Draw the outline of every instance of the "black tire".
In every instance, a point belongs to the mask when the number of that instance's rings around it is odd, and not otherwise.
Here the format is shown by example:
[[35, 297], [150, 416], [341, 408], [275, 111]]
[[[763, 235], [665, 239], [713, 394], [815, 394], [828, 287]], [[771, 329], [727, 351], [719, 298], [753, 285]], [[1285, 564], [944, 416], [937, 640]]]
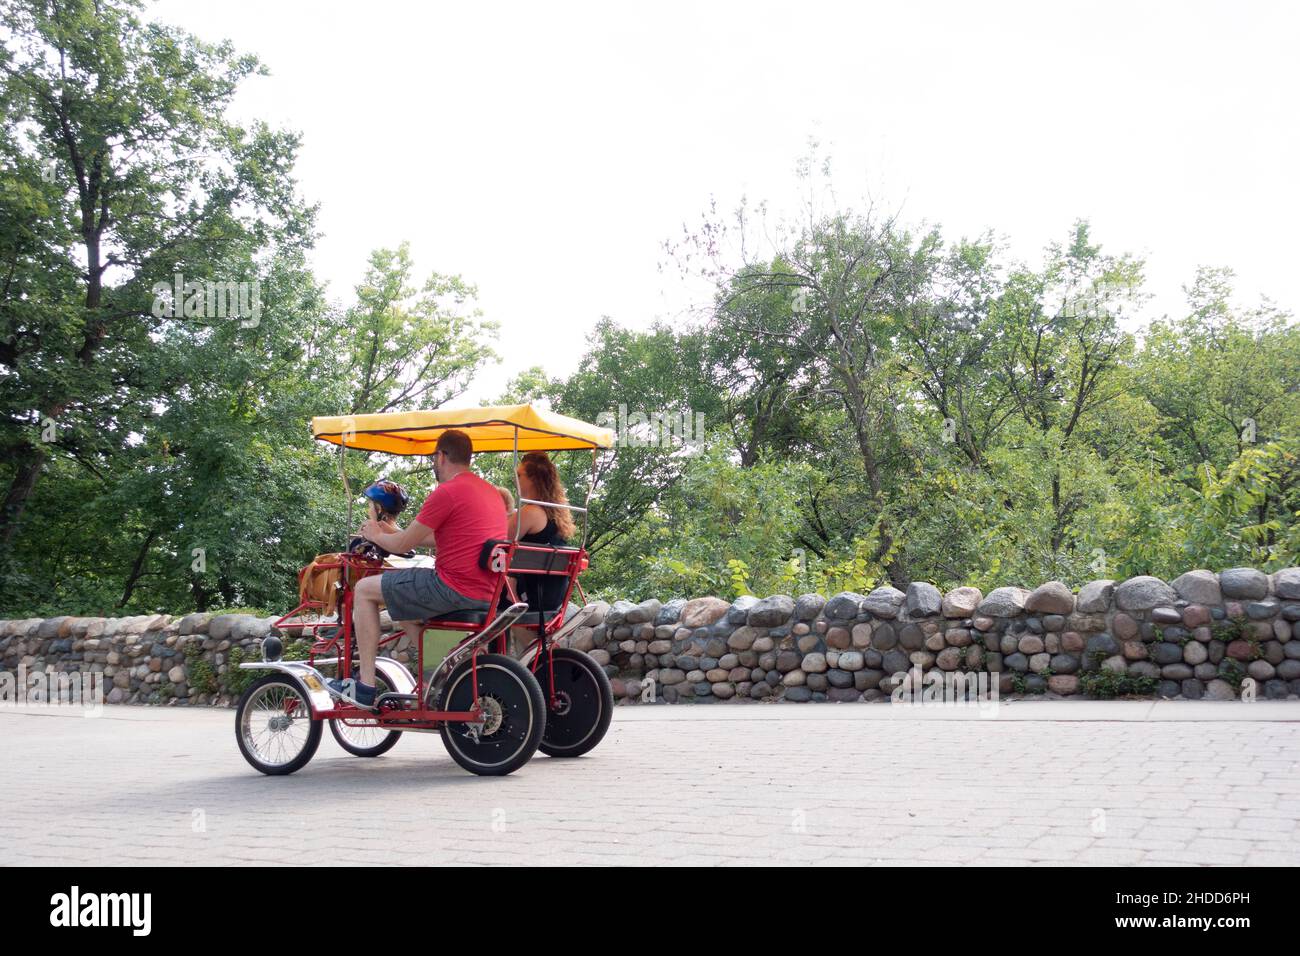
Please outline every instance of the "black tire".
[[545, 731], [539, 750], [551, 757], [567, 758], [580, 756], [590, 751], [604, 738], [612, 720], [614, 702], [611, 684], [605, 671], [587, 653], [569, 648], [555, 648], [549, 656], [545, 651], [539, 651], [540, 659], [535, 674], [546, 701], [550, 701], [550, 670], [554, 668], [555, 692], [559, 699], [557, 707], [548, 707]]
[[[311, 760], [320, 744], [322, 733], [321, 721], [312, 719], [310, 704], [300, 684], [284, 672], [273, 672], [252, 683], [241, 696], [235, 711], [236, 736], [239, 749], [251, 766], [267, 775], [287, 775], [300, 769]], [[286, 718], [289, 723], [278, 729], [270, 726], [271, 718]], [[259, 718], [265, 718], [267, 726], [259, 727]], [[269, 759], [274, 755], [283, 756], [283, 760]]]
[[[482, 654], [477, 657], [477, 674], [479, 698], [493, 700], [495, 727], [490, 720], [478, 742], [471, 737], [469, 725], [462, 722], [445, 722], [441, 728], [442, 739], [449, 754], [464, 769], [479, 775], [498, 776], [509, 774], [525, 764], [535, 754], [545, 731], [546, 708], [540, 687], [531, 672], [517, 661], [504, 655]], [[453, 671], [439, 695], [438, 711], [469, 711], [473, 706], [472, 658], [461, 664]]]
[[[366, 731], [371, 729], [371, 725], [360, 727], [349, 727], [341, 724], [340, 720], [332, 718], [329, 722], [331, 732], [340, 747], [354, 756], [366, 758], [377, 757], [391, 750], [403, 733], [397, 730], [390, 731], [376, 742], [365, 746], [357, 741], [348, 740], [345, 735], [350, 731]], [[376, 673], [376, 696], [392, 691], [381, 675]]]

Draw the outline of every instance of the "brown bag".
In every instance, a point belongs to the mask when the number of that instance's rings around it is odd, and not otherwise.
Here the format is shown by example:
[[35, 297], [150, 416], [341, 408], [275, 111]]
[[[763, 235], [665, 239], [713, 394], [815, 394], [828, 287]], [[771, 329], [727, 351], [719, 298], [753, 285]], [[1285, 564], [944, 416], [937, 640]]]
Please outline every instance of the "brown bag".
[[339, 565], [342, 555], [337, 553], [319, 555], [308, 565], [301, 570], [299, 577], [299, 592], [300, 604], [309, 601], [321, 602], [323, 606], [320, 613], [323, 617], [335, 614], [337, 601], [337, 586], [343, 570], [340, 566], [328, 567], [321, 567], [321, 565]]

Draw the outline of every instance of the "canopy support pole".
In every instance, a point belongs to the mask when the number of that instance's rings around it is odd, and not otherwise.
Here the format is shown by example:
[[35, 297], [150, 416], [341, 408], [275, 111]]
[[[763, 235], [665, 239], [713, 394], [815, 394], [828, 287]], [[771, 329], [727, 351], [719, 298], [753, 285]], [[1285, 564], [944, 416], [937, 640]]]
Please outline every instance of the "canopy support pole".
[[347, 525], [345, 529], [345, 537], [351, 534], [353, 521], [353, 497], [350, 490], [350, 483], [346, 472], [344, 459], [346, 452], [346, 445], [340, 442], [339, 468], [347, 499]]
[[520, 507], [524, 503], [519, 480], [519, 470], [518, 447], [519, 428], [516, 424], [513, 430], [512, 465], [512, 476], [514, 480], [516, 505], [515, 512], [515, 523], [514, 542], [518, 543], [520, 536]]
[[595, 480], [598, 450], [593, 446], [590, 474], [583, 507], [582, 530], [582, 534], [580, 547], [585, 549], [589, 527], [589, 508]]

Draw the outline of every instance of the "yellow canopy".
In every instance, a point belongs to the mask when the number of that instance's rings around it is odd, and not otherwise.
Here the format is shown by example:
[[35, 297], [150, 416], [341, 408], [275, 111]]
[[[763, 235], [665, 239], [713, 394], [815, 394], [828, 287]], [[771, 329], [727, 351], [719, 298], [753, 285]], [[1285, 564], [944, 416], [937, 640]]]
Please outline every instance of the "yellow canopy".
[[317, 417], [312, 418], [312, 434], [316, 439], [347, 447], [399, 455], [428, 455], [433, 453], [439, 436], [448, 429], [457, 429], [469, 434], [475, 452], [512, 451], [518, 430], [518, 448], [521, 452], [575, 449], [610, 448], [614, 442], [614, 432], [574, 418], [524, 405]]

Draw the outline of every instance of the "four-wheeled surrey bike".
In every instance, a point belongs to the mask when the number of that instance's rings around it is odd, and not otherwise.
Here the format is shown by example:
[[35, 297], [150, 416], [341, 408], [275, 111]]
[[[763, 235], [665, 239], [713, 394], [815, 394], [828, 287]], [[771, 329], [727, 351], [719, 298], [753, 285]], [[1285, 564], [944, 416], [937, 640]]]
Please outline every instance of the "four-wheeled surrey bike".
[[[585, 543], [591, 481], [584, 506], [560, 506], [516, 496], [517, 502], [569, 508], [582, 514], [583, 538], [577, 547], [551, 547], [504, 539], [485, 542], [479, 562], [496, 577], [495, 593], [486, 612], [462, 612], [424, 621], [413, 670], [382, 651], [402, 636], [401, 630], [382, 638], [376, 665], [376, 711], [360, 708], [336, 696], [326, 684], [326, 676], [349, 677], [357, 666], [353, 636], [353, 585], [362, 577], [386, 572], [393, 562], [361, 553], [343, 553], [316, 568], [337, 571], [337, 620], [324, 619], [325, 602], [308, 599], [276, 622], [276, 630], [311, 640], [306, 660], [281, 660], [282, 642], [274, 637], [263, 642], [263, 661], [241, 663], [239, 667], [269, 671], [246, 688], [236, 708], [236, 735], [240, 750], [251, 765], [269, 776], [293, 773], [309, 762], [319, 746], [325, 722], [344, 751], [359, 757], [376, 757], [390, 750], [404, 733], [440, 733], [447, 751], [461, 767], [480, 775], [505, 775], [524, 765], [538, 749], [553, 757], [575, 757], [590, 751], [604, 736], [612, 719], [613, 697], [608, 675], [588, 654], [557, 644], [589, 618], [585, 610], [569, 607], [575, 593], [586, 603], [578, 577], [589, 563]], [[613, 431], [527, 405], [313, 418], [313, 437], [338, 445], [351, 526], [351, 495], [342, 459], [348, 448], [402, 455], [430, 455], [443, 431], [457, 428], [470, 436], [474, 452], [513, 452], [516, 477], [520, 452], [591, 449], [593, 480], [598, 450], [613, 446]], [[567, 578], [562, 605], [554, 608], [531, 608], [519, 599], [515, 580], [527, 574]], [[536, 635], [517, 659], [506, 653], [510, 628], [524, 627]]]

